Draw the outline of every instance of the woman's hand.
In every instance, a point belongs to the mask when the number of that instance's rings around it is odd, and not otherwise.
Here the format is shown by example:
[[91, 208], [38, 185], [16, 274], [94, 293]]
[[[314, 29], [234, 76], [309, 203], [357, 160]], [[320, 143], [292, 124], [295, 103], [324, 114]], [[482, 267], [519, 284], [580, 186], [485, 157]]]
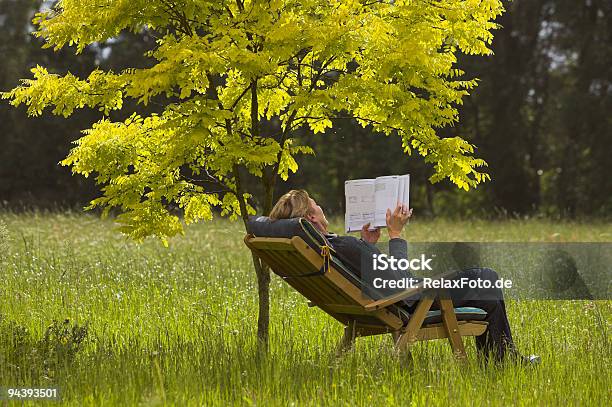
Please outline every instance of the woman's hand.
[[397, 206], [393, 212], [389, 209], [387, 209], [386, 218], [387, 227], [390, 239], [399, 238], [402, 230], [404, 226], [409, 220], [412, 214], [412, 208], [410, 209], [405, 205], [403, 205], [398, 202]]
[[367, 242], [374, 244], [379, 240], [381, 233], [380, 228], [377, 228], [373, 230], [369, 230], [371, 223], [369, 222], [363, 226], [361, 230], [361, 239]]

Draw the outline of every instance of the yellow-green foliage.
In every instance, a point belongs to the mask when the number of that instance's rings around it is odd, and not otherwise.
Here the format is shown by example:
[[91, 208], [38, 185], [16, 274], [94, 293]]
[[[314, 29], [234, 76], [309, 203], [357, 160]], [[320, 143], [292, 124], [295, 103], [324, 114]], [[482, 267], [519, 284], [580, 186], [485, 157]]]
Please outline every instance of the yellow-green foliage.
[[[96, 70], [86, 78], [51, 73], [39, 65], [32, 70], [34, 77], [1, 96], [15, 105], [26, 104], [30, 115], [39, 115], [49, 106], [55, 114], [67, 116], [85, 106], [98, 109], [105, 115], [122, 108], [125, 98], [147, 104], [156, 94], [176, 98], [177, 102], [168, 104], [161, 114], [148, 117], [134, 115], [120, 123], [104, 118], [87, 130], [62, 164], [71, 166], [74, 172], [87, 176], [94, 173], [98, 182], [104, 185], [103, 196], [92, 201], [91, 207], [120, 208], [123, 231], [137, 240], [152, 234], [163, 238], [183, 231], [180, 220], [165, 208], [170, 201], [185, 209], [187, 223], [212, 218], [211, 206], [221, 206], [224, 214], [234, 218], [240, 213], [233, 170], [237, 164], [258, 177], [268, 165], [283, 179], [298, 169], [294, 155], [314, 152], [307, 146], [296, 145], [291, 136], [295, 129], [306, 126], [316, 133], [324, 133], [335, 117], [352, 117], [377, 132], [400, 135], [406, 154], [414, 149], [435, 167], [431, 182], [447, 178], [466, 191], [489, 177], [476, 169], [487, 164], [472, 156], [475, 147], [459, 137], [439, 138], [435, 129], [454, 124], [458, 118], [456, 107], [477, 81], [460, 77], [464, 74], [457, 66], [456, 53], [489, 54], [494, 18], [504, 10], [499, 0], [388, 1], [350, 0], [249, 1], [161, 0], [61, 0], [55, 9], [38, 14], [34, 21], [47, 46], [56, 49], [73, 44], [80, 53], [89, 44], [114, 37], [124, 30], [154, 29], [161, 34], [154, 49], [147, 54], [155, 62], [151, 68], [108, 72]], [[197, 174], [218, 180], [229, 194], [208, 191], [183, 175], [187, 167]], [[260, 119], [276, 117], [282, 126], [278, 134], [260, 134]]]

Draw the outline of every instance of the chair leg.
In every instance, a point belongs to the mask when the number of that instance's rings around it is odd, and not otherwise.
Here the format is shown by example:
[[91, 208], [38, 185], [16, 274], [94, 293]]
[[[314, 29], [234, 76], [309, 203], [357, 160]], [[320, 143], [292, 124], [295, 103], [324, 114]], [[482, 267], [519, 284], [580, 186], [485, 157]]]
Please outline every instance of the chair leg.
[[434, 300], [433, 298], [422, 298], [420, 301], [415, 311], [408, 322], [403, 334], [401, 334], [396, 343], [396, 348], [398, 352], [402, 353], [407, 351], [412, 344], [416, 341], [418, 333], [429, 310]]
[[344, 330], [344, 333], [337, 347], [336, 354], [340, 355], [350, 350], [353, 346], [355, 341], [356, 333], [356, 324], [354, 320], [351, 320]]
[[466, 359], [467, 357], [464, 345], [462, 340], [452, 302], [452, 300], [440, 298], [440, 307], [444, 326], [452, 349], [455, 356], [460, 359]]
[[402, 335], [402, 331], [395, 331], [391, 333], [394, 346], [395, 350], [396, 348], [396, 353], [402, 363], [407, 366], [412, 365], [414, 362], [413, 356], [409, 348], [404, 348], [400, 353], [398, 346], [398, 342]]

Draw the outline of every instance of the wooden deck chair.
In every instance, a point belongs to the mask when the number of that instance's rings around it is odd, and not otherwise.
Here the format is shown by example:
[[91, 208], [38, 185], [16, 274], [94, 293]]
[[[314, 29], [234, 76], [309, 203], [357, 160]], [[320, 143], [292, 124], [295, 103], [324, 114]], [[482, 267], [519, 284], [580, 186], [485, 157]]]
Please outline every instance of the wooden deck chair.
[[[458, 358], [466, 358], [462, 336], [479, 336], [486, 330], [487, 322], [483, 321], [487, 314], [478, 308], [462, 309], [453, 307], [451, 300], [437, 292], [427, 291], [421, 287], [412, 288], [384, 298], [375, 300], [365, 295], [360, 287], [360, 280], [341, 260], [331, 252], [321, 239], [325, 240], [322, 235], [313, 236], [314, 227], [305, 219], [295, 218], [294, 223], [300, 226], [293, 237], [258, 237], [253, 234], [246, 234], [244, 241], [251, 251], [271, 268], [273, 272], [279, 276], [309, 300], [309, 305], [318, 307], [337, 320], [345, 326], [344, 334], [338, 346], [339, 351], [350, 349], [357, 337], [381, 334], [391, 334], [398, 352], [405, 352], [417, 341], [448, 338], [454, 354]], [[409, 313], [397, 304], [404, 299], [411, 297], [418, 293], [425, 295], [419, 301], [413, 314]], [[434, 301], [439, 301], [440, 310], [429, 311]], [[265, 229], [264, 234], [281, 235], [288, 230], [275, 234]]]

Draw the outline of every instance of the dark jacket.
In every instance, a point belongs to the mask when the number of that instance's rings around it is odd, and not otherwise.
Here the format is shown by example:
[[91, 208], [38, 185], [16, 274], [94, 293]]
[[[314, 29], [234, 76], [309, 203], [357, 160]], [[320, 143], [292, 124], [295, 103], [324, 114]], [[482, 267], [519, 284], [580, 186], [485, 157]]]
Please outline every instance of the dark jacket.
[[[373, 273], [383, 278], [394, 279], [398, 279], [404, 277], [414, 277], [409, 273], [401, 271], [394, 271], [390, 270], [373, 272], [371, 266], [369, 270], [362, 269], [371, 265], [373, 254], [380, 254], [383, 252], [375, 245], [352, 236], [342, 236], [328, 232], [325, 236], [338, 254], [341, 260], [349, 266], [366, 284], [371, 283]], [[408, 258], [407, 247], [407, 243], [404, 239], [398, 238], [388, 240], [389, 250], [388, 255], [400, 259], [404, 259]], [[372, 291], [365, 289], [366, 293], [370, 296], [376, 299], [398, 291], [389, 292], [380, 292], [375, 295]], [[407, 307], [414, 304], [418, 297], [411, 298], [403, 301]]]
[[[375, 245], [352, 236], [342, 236], [331, 233], [324, 235], [332, 245], [335, 250], [339, 253], [343, 261], [348, 262], [351, 268], [359, 273], [359, 277], [361, 277], [361, 265], [362, 257], [369, 259], [375, 254], [382, 254], [381, 250]], [[389, 255], [398, 259], [403, 258], [407, 258], [407, 242], [403, 239], [399, 238], [389, 239]]]

